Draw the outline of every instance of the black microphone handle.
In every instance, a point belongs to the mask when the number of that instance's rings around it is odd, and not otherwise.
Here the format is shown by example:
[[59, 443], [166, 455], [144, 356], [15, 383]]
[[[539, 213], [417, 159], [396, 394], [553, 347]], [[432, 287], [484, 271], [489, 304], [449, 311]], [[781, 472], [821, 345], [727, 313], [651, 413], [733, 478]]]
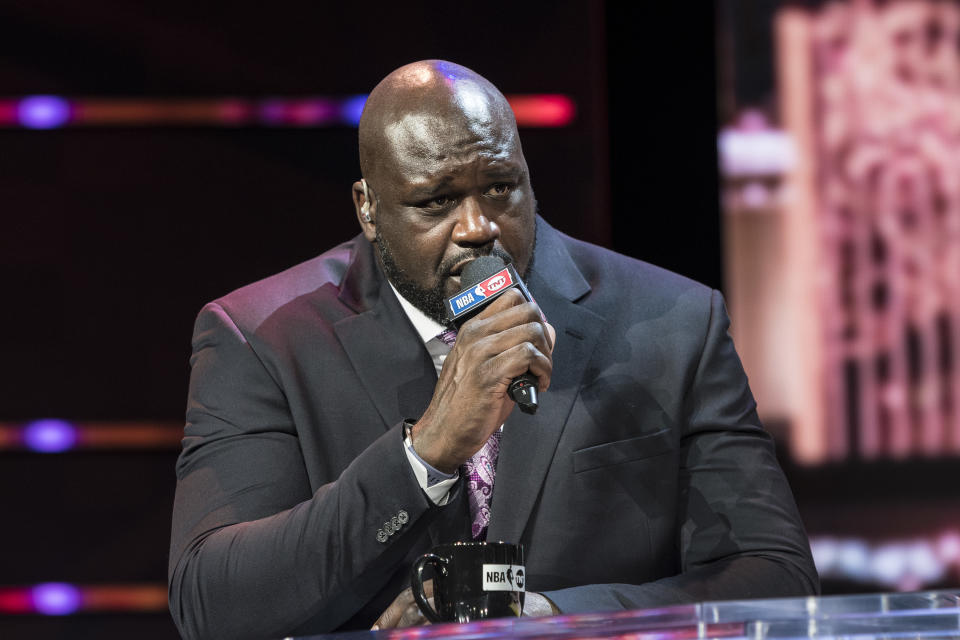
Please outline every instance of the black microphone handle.
[[528, 371], [513, 379], [508, 388], [508, 393], [510, 396], [523, 412], [529, 414], [535, 414], [538, 408], [538, 378]]

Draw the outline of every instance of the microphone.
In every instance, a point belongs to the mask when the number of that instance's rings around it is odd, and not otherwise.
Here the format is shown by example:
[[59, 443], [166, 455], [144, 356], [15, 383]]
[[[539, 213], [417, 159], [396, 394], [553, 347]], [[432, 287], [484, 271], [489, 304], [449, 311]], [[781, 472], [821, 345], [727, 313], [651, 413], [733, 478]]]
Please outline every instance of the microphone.
[[[516, 287], [528, 302], [534, 300], [511, 263], [506, 265], [501, 258], [493, 255], [479, 257], [468, 263], [461, 272], [461, 283], [463, 290], [447, 300], [447, 317], [458, 330], [465, 321], [477, 314], [484, 307], [508, 290]], [[535, 414], [538, 408], [537, 377], [528, 371], [513, 379], [508, 388], [508, 394], [524, 413]]]

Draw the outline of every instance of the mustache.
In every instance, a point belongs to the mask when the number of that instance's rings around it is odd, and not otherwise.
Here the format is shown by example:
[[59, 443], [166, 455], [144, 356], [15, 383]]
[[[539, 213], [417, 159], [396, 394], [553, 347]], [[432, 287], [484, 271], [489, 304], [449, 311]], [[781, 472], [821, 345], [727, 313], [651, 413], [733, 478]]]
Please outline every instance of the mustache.
[[484, 256], [496, 256], [502, 259], [506, 265], [513, 263], [513, 259], [511, 255], [499, 245], [496, 245], [491, 248], [483, 248], [467, 249], [450, 258], [443, 260], [438, 267], [437, 272], [442, 277], [446, 277], [450, 275], [450, 271], [457, 265], [465, 261]]

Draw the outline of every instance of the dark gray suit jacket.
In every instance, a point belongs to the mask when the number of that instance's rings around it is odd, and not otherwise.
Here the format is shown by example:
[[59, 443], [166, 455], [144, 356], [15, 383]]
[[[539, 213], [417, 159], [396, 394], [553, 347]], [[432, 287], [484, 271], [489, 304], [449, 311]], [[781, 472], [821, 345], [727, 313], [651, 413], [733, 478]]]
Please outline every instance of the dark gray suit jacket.
[[[410, 561], [435, 543], [468, 537], [467, 506], [459, 486], [448, 506], [435, 507], [420, 489], [402, 449], [401, 420], [419, 417], [429, 402], [437, 378], [430, 358], [381, 273], [370, 245], [360, 236], [312, 260], [230, 294], [204, 307], [197, 319], [183, 453], [180, 457], [170, 559], [170, 606], [180, 630], [187, 637], [266, 637], [369, 626], [405, 584]], [[564, 236], [538, 218], [537, 247], [528, 286], [558, 334], [552, 384], [534, 417], [514, 411], [506, 422], [487, 538], [526, 544], [528, 590], [545, 592], [566, 612], [643, 607], [711, 599], [783, 596], [817, 592], [818, 580], [792, 496], [757, 417], [745, 375], [727, 333], [728, 320], [719, 293], [677, 275]], [[386, 521], [408, 521], [382, 543], [376, 535]]]

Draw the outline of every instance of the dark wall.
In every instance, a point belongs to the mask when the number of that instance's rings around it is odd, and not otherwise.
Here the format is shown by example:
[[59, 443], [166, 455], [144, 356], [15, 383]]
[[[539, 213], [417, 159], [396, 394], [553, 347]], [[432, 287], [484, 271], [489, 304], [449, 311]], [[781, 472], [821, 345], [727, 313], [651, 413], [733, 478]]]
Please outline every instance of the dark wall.
[[[547, 5], [418, 3], [388, 4], [358, 16], [354, 8], [305, 3], [270, 10], [209, 12], [169, 4], [147, 8], [119, 1], [99, 0], [81, 5], [36, 2], [0, 6], [0, 85], [7, 94], [52, 93], [67, 95], [173, 96], [350, 94], [367, 91], [386, 73], [403, 62], [430, 56], [451, 58], [484, 73], [505, 92], [561, 92], [573, 96], [580, 111], [573, 127], [521, 132], [541, 211], [556, 226], [568, 233], [671, 268], [714, 285], [720, 285], [719, 226], [714, 148], [712, 14], [706, 9], [691, 15], [655, 4], [605, 6], [594, 2], [560, 2]], [[189, 330], [195, 312], [209, 299], [319, 253], [357, 232], [348, 187], [359, 175], [354, 129], [166, 129], [0, 130], [0, 193], [6, 230], [0, 237], [0, 273], [9, 303], [0, 342], [8, 359], [2, 420], [54, 415], [81, 418], [179, 417], [182, 408]]]
[[609, 104], [611, 215], [614, 249], [649, 261], [718, 288], [722, 286], [722, 273], [719, 192], [716, 157], [717, 118], [714, 9], [711, 2], [625, 2], [608, 4], [607, 72]]
[[[2, 345], [17, 373], [9, 379], [3, 419], [25, 419], [39, 414], [89, 418], [177, 417], [182, 413], [190, 326], [203, 302], [312, 256], [358, 232], [349, 194], [350, 184], [359, 177], [355, 128], [321, 129], [115, 129], [0, 132], [3, 203], [9, 231], [0, 238], [0, 269], [11, 303]], [[1, 37], [14, 52], [0, 64], [0, 85], [11, 94], [186, 96], [347, 95], [366, 91], [399, 64], [426, 57], [447, 57], [483, 72], [506, 93], [558, 92], [572, 95], [580, 109], [574, 126], [560, 130], [526, 130], [521, 134], [541, 209], [553, 224], [577, 237], [610, 244], [605, 163], [603, 6], [582, 2], [554, 2], [547, 8], [496, 2], [479, 8], [443, 3], [405, 3], [357, 14], [353, 7], [303, 3], [294, 11], [212, 13], [99, 0], [73, 8], [40, 3], [0, 9]]]

